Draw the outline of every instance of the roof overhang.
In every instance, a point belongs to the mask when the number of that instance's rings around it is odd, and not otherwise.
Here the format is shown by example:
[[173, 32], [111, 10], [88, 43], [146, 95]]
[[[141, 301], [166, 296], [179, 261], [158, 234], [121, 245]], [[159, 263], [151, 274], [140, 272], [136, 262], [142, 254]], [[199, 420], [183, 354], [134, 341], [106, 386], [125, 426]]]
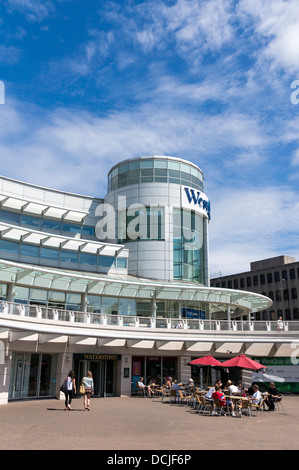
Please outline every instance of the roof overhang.
[[74, 210], [68, 209], [64, 209], [51, 205], [37, 203], [32, 201], [20, 198], [17, 198], [5, 195], [0, 195], [0, 208], [4, 208], [8, 210], [14, 210], [29, 214], [36, 216], [52, 218], [68, 222], [82, 223], [87, 216], [88, 216], [88, 212], [82, 212]]
[[109, 275], [88, 273], [84, 272], [61, 270], [14, 262], [0, 259], [0, 281], [19, 284], [32, 287], [98, 295], [117, 296], [132, 298], [136, 298], [201, 302], [209, 303], [210, 312], [217, 311], [225, 312], [229, 308], [242, 315], [249, 313], [268, 309], [273, 304], [270, 299], [262, 295], [250, 292], [208, 287], [192, 283], [159, 281], [135, 277], [128, 275], [119, 275], [115, 274]]

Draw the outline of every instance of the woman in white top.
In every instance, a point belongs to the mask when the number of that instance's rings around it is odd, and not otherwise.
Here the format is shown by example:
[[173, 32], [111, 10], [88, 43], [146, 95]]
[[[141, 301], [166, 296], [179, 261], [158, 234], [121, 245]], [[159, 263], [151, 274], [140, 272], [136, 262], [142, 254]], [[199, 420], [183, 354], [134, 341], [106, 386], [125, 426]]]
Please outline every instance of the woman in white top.
[[92, 394], [93, 396], [94, 392], [94, 384], [93, 377], [91, 371], [87, 371], [87, 374], [84, 378], [83, 376], [82, 383], [83, 383], [85, 388], [84, 401], [84, 405], [85, 411], [90, 411], [90, 399]]
[[71, 370], [68, 375], [66, 379], [66, 383], [65, 400], [65, 409], [67, 410], [71, 410], [71, 404], [74, 392], [76, 395], [76, 392], [75, 372], [72, 370]]

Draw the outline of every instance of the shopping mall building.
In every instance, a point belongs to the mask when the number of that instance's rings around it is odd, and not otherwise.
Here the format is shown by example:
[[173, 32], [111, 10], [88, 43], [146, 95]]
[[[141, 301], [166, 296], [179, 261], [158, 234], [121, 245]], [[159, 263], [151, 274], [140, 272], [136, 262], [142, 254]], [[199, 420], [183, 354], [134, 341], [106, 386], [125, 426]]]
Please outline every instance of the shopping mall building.
[[[243, 352], [252, 355], [267, 354], [281, 354], [293, 338], [289, 330], [277, 340], [269, 325], [259, 329], [251, 320], [251, 313], [267, 310], [271, 305], [271, 300], [263, 295], [243, 290], [209, 287], [209, 265], [208, 230], [210, 218], [210, 202], [204, 191], [203, 172], [194, 164], [179, 158], [155, 156], [129, 159], [114, 166], [108, 174], [108, 190], [105, 198], [89, 197], [25, 183], [4, 177], [0, 180], [0, 404], [11, 400], [44, 397], [60, 397], [59, 386], [70, 369], [74, 369], [79, 383], [86, 370], [92, 370], [95, 381], [95, 395], [100, 397], [131, 395], [140, 376], [153, 378], [160, 383], [168, 375], [183, 381], [190, 377], [189, 360], [210, 353], [219, 358], [228, 358], [231, 353]], [[269, 348], [274, 342], [276, 346], [275, 352]]]

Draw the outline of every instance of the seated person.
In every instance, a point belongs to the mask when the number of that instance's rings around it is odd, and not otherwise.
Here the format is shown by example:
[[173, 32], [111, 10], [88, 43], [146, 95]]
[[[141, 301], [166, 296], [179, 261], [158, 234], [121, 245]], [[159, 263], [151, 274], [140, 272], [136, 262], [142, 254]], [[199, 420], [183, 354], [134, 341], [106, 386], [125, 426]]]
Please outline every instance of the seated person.
[[229, 400], [227, 402], [225, 397], [223, 394], [221, 389], [219, 385], [215, 385], [215, 390], [212, 395], [213, 399], [218, 399], [220, 403], [220, 406], [223, 407], [227, 405], [229, 406], [232, 412], [232, 416], [236, 416], [234, 410], [234, 406], [233, 402]]
[[252, 396], [254, 393], [254, 387], [255, 383], [253, 382], [251, 386], [252, 387], [249, 387], [247, 391], [247, 395]]
[[270, 389], [266, 398], [265, 402], [271, 412], [275, 410], [275, 406], [274, 404], [276, 400], [279, 396], [279, 393], [275, 386], [274, 382], [271, 382], [270, 385]]
[[250, 398], [253, 404], [260, 404], [261, 400], [261, 393], [260, 393], [258, 385], [254, 384], [256, 385], [253, 385], [253, 389], [254, 393], [253, 394]]
[[228, 383], [228, 389], [229, 395], [239, 395], [239, 390], [237, 386], [235, 385], [233, 381], [228, 381], [231, 383]]
[[171, 388], [172, 384], [172, 377], [168, 377], [166, 380], [166, 388], [169, 389]]
[[140, 377], [140, 380], [138, 382], [138, 387], [139, 389], [143, 389], [145, 392], [147, 389], [149, 397], [151, 397], [152, 393], [152, 391], [150, 387], [151, 386], [148, 386], [144, 385], [143, 380], [144, 380], [143, 377]]
[[194, 382], [192, 378], [190, 378], [188, 383], [185, 388], [185, 392], [188, 394], [190, 394], [194, 389]]
[[213, 394], [215, 390], [215, 386], [218, 385], [220, 388], [222, 384], [220, 378], [214, 385], [214, 386], [210, 388], [206, 394], [205, 393], [204, 399], [208, 402], [213, 404], [213, 400], [212, 395]]
[[175, 380], [172, 385], [171, 388], [172, 390], [176, 390], [176, 395], [179, 396], [179, 391], [178, 393], [179, 387], [180, 389], [178, 382], [177, 384], [177, 380]]

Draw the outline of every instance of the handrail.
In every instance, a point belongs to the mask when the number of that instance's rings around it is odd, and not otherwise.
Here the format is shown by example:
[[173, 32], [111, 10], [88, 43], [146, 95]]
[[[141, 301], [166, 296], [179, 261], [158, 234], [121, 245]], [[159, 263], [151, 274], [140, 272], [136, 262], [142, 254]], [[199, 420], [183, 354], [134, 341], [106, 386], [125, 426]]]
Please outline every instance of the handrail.
[[[82, 323], [94, 325], [111, 326], [117, 327], [171, 329], [176, 328], [180, 319], [182, 330], [205, 331], [234, 331], [238, 332], [247, 331], [263, 332], [267, 331], [278, 332], [277, 321], [265, 321], [231, 320], [215, 319], [211, 320], [193, 319], [166, 318], [146, 317], [127, 315], [118, 315], [67, 310], [58, 309], [33, 305], [10, 302], [1, 300], [0, 303], [0, 314], [15, 315], [22, 317], [29, 317], [42, 320], [48, 320], [57, 322]], [[299, 331], [299, 321], [283, 321], [282, 327], [282, 331]]]

